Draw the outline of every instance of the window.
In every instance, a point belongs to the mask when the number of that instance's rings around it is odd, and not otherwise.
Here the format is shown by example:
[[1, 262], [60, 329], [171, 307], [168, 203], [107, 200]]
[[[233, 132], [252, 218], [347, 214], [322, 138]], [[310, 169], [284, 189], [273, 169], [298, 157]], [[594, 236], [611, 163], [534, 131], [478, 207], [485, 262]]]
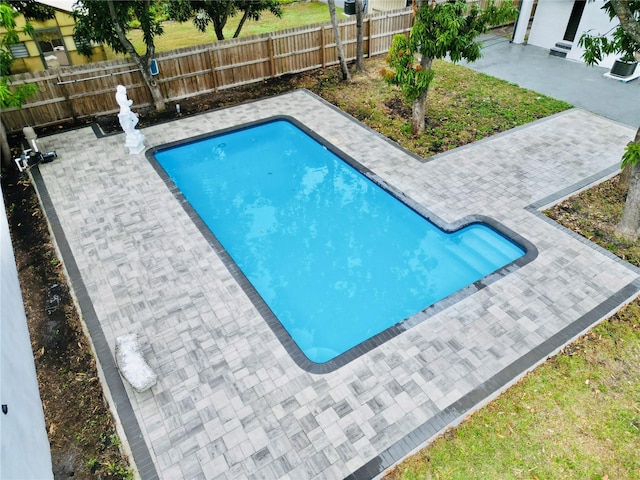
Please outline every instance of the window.
[[12, 55], [14, 59], [24, 58], [28, 58], [30, 56], [29, 55], [28, 51], [24, 42], [21, 42], [13, 45], [10, 45], [9, 47]]
[[45, 68], [54, 68], [59, 66], [70, 65], [70, 62], [67, 55], [62, 36], [58, 28], [54, 28], [50, 29], [35, 30], [34, 39], [35, 39], [45, 64]]

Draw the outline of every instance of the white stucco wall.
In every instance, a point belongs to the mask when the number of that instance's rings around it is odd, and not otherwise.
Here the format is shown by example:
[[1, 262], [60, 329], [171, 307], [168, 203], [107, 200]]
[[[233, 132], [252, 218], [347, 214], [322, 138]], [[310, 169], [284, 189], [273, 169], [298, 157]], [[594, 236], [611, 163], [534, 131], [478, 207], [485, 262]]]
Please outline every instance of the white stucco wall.
[[[533, 45], [548, 49], [554, 46], [557, 42], [562, 41], [575, 0], [538, 0], [538, 2], [527, 43]], [[582, 61], [582, 54], [584, 50], [578, 46], [578, 40], [584, 32], [591, 30], [593, 34], [602, 34], [610, 31], [618, 22], [610, 22], [608, 16], [601, 8], [604, 4], [604, 0], [595, 0], [586, 4], [571, 51], [566, 55], [569, 60]], [[600, 65], [604, 67], [610, 67], [617, 56], [613, 55], [603, 59]]]
[[[578, 29], [575, 42], [572, 49], [566, 57], [570, 59], [579, 61], [583, 61], [582, 56], [584, 49], [578, 46], [578, 40], [583, 33], [590, 30], [593, 35], [604, 34], [611, 31], [619, 23], [617, 19], [613, 22], [609, 20], [608, 15], [601, 8], [604, 3], [604, 0], [598, 0], [594, 2], [587, 2]], [[614, 61], [619, 55], [612, 55], [605, 58], [599, 65], [610, 68]]]
[[0, 412], [0, 479], [40, 480], [53, 479], [51, 456], [46, 430], [43, 410], [39, 393], [34, 362], [11, 241], [10, 237], [3, 198], [0, 194], [0, 261], [0, 403], [7, 406], [7, 414]]
[[566, 29], [573, 6], [575, 0], [539, 0], [536, 8], [534, 17], [527, 43], [544, 48], [550, 48], [554, 46], [556, 42], [561, 41]]

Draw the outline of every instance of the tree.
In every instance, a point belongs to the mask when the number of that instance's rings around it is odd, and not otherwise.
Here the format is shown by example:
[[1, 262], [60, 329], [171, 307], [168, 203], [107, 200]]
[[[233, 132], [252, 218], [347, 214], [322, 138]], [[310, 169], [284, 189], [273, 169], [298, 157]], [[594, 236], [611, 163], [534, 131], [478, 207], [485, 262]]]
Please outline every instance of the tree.
[[383, 69], [383, 76], [387, 82], [400, 86], [405, 100], [412, 105], [412, 127], [414, 134], [421, 134], [425, 128], [425, 110], [429, 86], [434, 76], [432, 65], [434, 59], [442, 59], [448, 57], [455, 63], [462, 59], [474, 61], [480, 58], [482, 45], [477, 37], [491, 26], [503, 23], [515, 18], [517, 11], [509, 1], [498, 6], [491, 0], [484, 10], [475, 4], [469, 8], [465, 0], [449, 0], [443, 3], [433, 0], [429, 3], [423, 0], [418, 2], [415, 21], [408, 38], [403, 35], [394, 36], [386, 61], [392, 69]]
[[279, 18], [283, 15], [279, 0], [174, 0], [166, 3], [166, 7], [170, 18], [180, 22], [184, 22], [192, 18], [194, 24], [201, 32], [205, 32], [209, 24], [213, 25], [214, 31], [218, 40], [224, 40], [223, 30], [229, 18], [235, 16], [238, 12], [242, 12], [242, 17], [232, 37], [237, 39], [247, 19], [258, 21], [263, 11], [267, 10]]
[[23, 14], [26, 20], [34, 20], [43, 21], [55, 18], [55, 12], [52, 7], [39, 2], [36, 0], [10, 0], [10, 4], [20, 13]]
[[[608, 0], [602, 7], [612, 21], [617, 17], [620, 23], [614, 28], [610, 37], [606, 34], [593, 36], [589, 31], [581, 36], [579, 43], [585, 50], [583, 57], [588, 66], [599, 63], [605, 55], [616, 53], [622, 54], [622, 58], [631, 59], [636, 52], [640, 51], [640, 1], [616, 0]], [[622, 217], [616, 228], [616, 234], [631, 240], [637, 240], [640, 236], [640, 125], [633, 141], [628, 144], [624, 152], [621, 165], [623, 169], [628, 169], [628, 192]]]
[[629, 187], [621, 220], [617, 225], [615, 232], [619, 235], [630, 240], [638, 240], [640, 237], [640, 128], [638, 128], [634, 140], [628, 144], [623, 155], [622, 168], [630, 167], [629, 178]]
[[[15, 16], [19, 13], [8, 3], [3, 0], [0, 4], [0, 27], [4, 28], [6, 33], [0, 38], [0, 109], [15, 107], [17, 108], [21, 107], [25, 100], [36, 93], [38, 87], [34, 84], [25, 84], [17, 86], [12, 86], [10, 77], [11, 67], [14, 59], [9, 46], [19, 43], [19, 32], [16, 28]], [[2, 159], [2, 165], [8, 165], [11, 160], [11, 153], [6, 132], [6, 129], [0, 117], [0, 148]], [[32, 27], [27, 23], [24, 29], [25, 33], [32, 33]]]
[[334, 35], [342, 77], [343, 80], [350, 80], [350, 73], [347, 65], [343, 47], [340, 35], [336, 13], [335, 0], [328, 0], [328, 4]]
[[[151, 0], [135, 0], [127, 1], [106, 0], [100, 1], [79, 2], [75, 4], [73, 14], [76, 23], [74, 31], [74, 39], [78, 48], [78, 52], [90, 58], [92, 51], [89, 41], [108, 44], [115, 52], [128, 54], [140, 69], [142, 76], [150, 92], [157, 111], [163, 111], [165, 107], [164, 97], [157, 83], [151, 74], [150, 68], [155, 52], [154, 38], [164, 33], [156, 17], [155, 3]], [[143, 55], [138, 52], [126, 35], [134, 18], [139, 21], [143, 35], [146, 51]]]

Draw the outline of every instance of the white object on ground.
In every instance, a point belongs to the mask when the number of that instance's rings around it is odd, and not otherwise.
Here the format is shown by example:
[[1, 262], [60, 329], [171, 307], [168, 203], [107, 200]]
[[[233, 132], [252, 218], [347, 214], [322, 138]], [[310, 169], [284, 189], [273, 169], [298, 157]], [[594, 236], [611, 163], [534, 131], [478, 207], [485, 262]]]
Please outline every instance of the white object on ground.
[[125, 147], [129, 148], [129, 154], [140, 154], [145, 148], [144, 142], [145, 138], [143, 134], [138, 130], [134, 129], [138, 123], [139, 119], [137, 114], [131, 111], [130, 107], [133, 103], [133, 101], [127, 98], [126, 87], [118, 85], [116, 90], [117, 92], [115, 97], [120, 109], [118, 116], [120, 124], [126, 135], [125, 143]]
[[116, 340], [115, 351], [116, 363], [121, 374], [131, 385], [137, 392], [143, 392], [151, 388], [157, 381], [157, 375], [145, 361], [139, 346], [137, 333], [120, 336]]

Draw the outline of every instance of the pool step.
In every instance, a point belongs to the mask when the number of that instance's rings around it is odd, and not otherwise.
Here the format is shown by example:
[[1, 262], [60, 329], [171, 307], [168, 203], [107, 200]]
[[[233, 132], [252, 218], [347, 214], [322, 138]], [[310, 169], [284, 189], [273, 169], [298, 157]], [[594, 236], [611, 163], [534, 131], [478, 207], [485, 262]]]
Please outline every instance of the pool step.
[[453, 254], [471, 268], [483, 276], [494, 271], [511, 262], [512, 258], [509, 254], [502, 251], [498, 247], [490, 238], [485, 238], [483, 231], [473, 230], [465, 233], [462, 242], [451, 250]]
[[475, 271], [479, 276], [483, 276], [494, 270], [492, 263], [481, 256], [475, 248], [469, 248], [469, 244], [465, 242], [465, 243], [453, 245], [446, 248], [447, 252], [462, 269]]

